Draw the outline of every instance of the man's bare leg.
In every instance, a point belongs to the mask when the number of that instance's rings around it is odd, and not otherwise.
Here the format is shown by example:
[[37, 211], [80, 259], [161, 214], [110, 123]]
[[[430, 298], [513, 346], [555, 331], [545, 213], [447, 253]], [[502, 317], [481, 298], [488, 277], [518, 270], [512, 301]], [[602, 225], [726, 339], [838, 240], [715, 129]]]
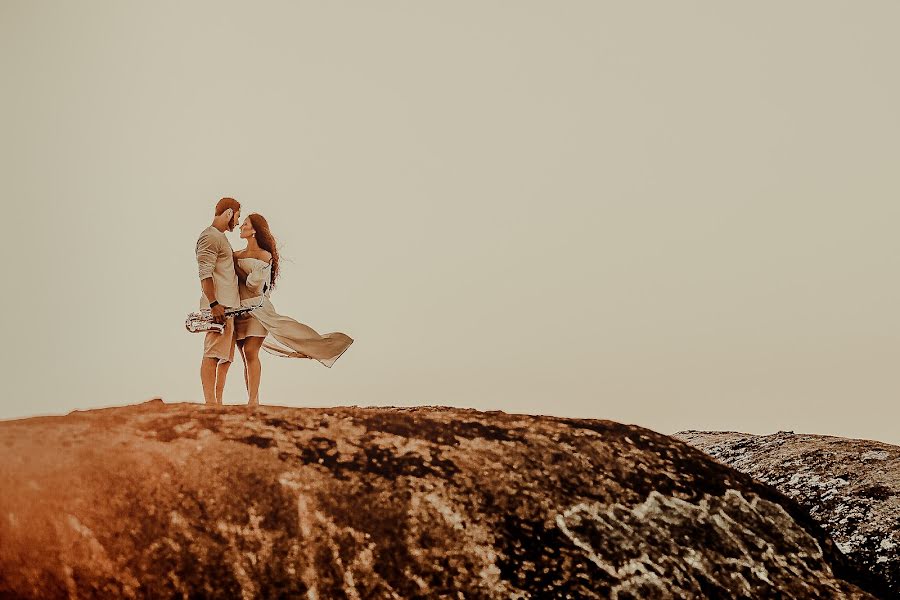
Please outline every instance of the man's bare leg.
[[218, 363], [216, 371], [215, 400], [218, 405], [223, 404], [222, 400], [225, 383], [228, 370], [231, 364], [231, 361], [226, 361]]
[[205, 357], [202, 359], [200, 372], [205, 404], [216, 404], [216, 395], [215, 395], [217, 375], [217, 368], [218, 358], [213, 358]]

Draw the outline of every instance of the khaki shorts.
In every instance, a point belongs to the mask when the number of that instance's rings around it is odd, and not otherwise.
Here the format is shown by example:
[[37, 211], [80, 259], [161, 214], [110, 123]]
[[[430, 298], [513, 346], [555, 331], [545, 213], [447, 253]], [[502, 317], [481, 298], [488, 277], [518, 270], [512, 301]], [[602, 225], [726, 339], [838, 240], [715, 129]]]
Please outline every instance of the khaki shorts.
[[209, 331], [205, 334], [204, 347], [204, 358], [217, 358], [221, 362], [233, 362], [235, 346], [235, 334], [234, 317], [227, 317], [225, 320], [225, 328], [222, 334], [213, 331]]

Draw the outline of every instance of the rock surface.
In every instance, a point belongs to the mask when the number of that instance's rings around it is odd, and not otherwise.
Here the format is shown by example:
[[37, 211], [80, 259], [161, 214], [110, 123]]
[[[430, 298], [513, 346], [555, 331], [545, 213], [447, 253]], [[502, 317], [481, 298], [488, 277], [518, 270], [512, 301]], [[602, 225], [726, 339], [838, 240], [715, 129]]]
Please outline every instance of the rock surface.
[[797, 503], [681, 441], [647, 429], [603, 420], [575, 420], [439, 407], [306, 409], [267, 407], [251, 412], [243, 408], [157, 403], [0, 423], [0, 442], [6, 458], [0, 466], [0, 598], [306, 598], [310, 599], [453, 598], [870, 598], [882, 595], [877, 580], [854, 566]]
[[684, 431], [673, 435], [702, 450], [718, 460], [773, 486], [805, 506], [809, 512], [835, 540], [841, 550], [857, 562], [887, 581], [892, 597], [900, 598], [900, 447], [880, 442], [819, 435], [804, 435], [781, 431], [771, 435], [756, 435], [733, 432]]

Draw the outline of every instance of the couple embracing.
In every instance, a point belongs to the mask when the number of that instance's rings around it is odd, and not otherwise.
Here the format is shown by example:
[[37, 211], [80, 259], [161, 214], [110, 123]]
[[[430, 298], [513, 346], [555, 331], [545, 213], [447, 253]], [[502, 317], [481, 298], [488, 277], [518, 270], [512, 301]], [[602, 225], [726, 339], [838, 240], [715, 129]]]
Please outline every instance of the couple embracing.
[[[258, 405], [261, 368], [259, 353], [262, 348], [275, 356], [317, 360], [327, 367], [331, 366], [354, 341], [349, 336], [338, 332], [321, 335], [309, 326], [277, 313], [269, 298], [279, 276], [279, 257], [274, 238], [265, 217], [253, 212], [240, 222], [240, 205], [234, 198], [222, 198], [216, 205], [213, 223], [200, 233], [196, 246], [196, 255], [202, 292], [201, 309], [210, 308], [215, 323], [224, 324], [224, 332], [210, 331], [206, 333], [201, 370], [203, 392], [206, 404], [222, 404], [222, 395], [228, 370], [233, 360], [236, 346], [244, 364], [244, 376], [249, 398], [248, 405]], [[224, 232], [233, 230], [240, 223], [240, 237], [246, 241], [245, 249], [234, 252]], [[226, 317], [226, 309], [255, 306], [251, 312]]]

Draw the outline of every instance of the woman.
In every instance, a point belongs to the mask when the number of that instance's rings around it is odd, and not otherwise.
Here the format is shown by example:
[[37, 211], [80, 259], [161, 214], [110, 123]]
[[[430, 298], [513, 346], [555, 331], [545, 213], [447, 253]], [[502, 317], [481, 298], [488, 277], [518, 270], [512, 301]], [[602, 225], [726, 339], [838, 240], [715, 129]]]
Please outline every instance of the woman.
[[296, 358], [314, 358], [329, 368], [355, 340], [344, 334], [337, 332], [321, 335], [311, 328], [289, 317], [279, 315], [268, 298], [277, 281], [279, 272], [279, 258], [275, 240], [264, 217], [252, 212], [241, 224], [240, 237], [247, 240], [247, 246], [234, 254], [235, 269], [239, 279], [239, 291], [242, 306], [257, 306], [262, 295], [262, 306], [249, 313], [235, 318], [235, 333], [236, 343], [244, 362], [246, 383], [249, 396], [249, 405], [259, 405], [258, 394], [261, 372], [259, 353], [261, 348], [278, 356]]

